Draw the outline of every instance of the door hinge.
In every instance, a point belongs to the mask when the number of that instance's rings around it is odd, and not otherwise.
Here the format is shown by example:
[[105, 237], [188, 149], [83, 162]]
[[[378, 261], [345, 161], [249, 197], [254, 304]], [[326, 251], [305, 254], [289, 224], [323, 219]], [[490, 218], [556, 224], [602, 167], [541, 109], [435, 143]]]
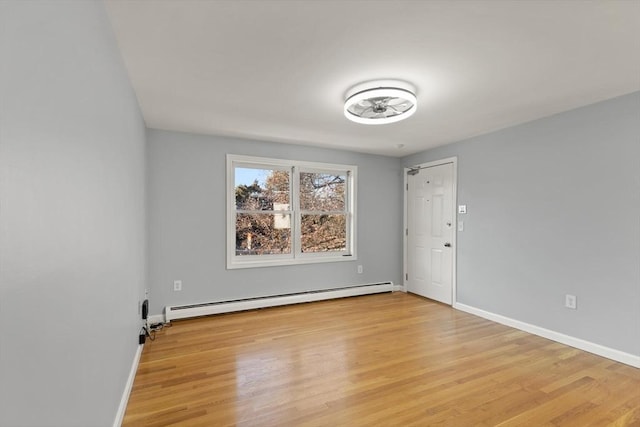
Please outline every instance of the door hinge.
[[408, 236], [408, 229], [409, 228], [405, 229], [405, 235]]
[[405, 276], [405, 280], [409, 281], [408, 280], [408, 273], [406, 273]]
[[409, 188], [408, 187], [408, 182], [406, 185], [406, 190], [407, 192]]

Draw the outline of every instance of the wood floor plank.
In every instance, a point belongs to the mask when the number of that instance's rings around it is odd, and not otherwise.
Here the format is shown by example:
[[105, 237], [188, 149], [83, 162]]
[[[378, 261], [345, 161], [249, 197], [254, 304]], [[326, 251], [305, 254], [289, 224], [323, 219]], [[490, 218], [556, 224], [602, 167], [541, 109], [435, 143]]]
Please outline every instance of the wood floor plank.
[[640, 370], [464, 313], [413, 295], [397, 292], [221, 315], [174, 322], [145, 345], [122, 426], [429, 426], [434, 425], [457, 426], [640, 426]]

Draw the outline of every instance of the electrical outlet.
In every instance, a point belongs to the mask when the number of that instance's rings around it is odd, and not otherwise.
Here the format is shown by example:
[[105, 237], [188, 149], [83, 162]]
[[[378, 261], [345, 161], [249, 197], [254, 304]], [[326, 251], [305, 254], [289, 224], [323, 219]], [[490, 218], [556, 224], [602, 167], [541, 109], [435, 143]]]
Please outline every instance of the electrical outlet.
[[363, 272], [363, 265], [358, 265], [357, 268], [357, 272], [358, 274], [362, 274]]
[[566, 296], [565, 294], [565, 307], [571, 309], [577, 309], [577, 297], [574, 295], [567, 294]]
[[175, 280], [173, 286], [173, 290], [176, 291], [181, 291], [182, 289], [182, 281], [180, 280]]

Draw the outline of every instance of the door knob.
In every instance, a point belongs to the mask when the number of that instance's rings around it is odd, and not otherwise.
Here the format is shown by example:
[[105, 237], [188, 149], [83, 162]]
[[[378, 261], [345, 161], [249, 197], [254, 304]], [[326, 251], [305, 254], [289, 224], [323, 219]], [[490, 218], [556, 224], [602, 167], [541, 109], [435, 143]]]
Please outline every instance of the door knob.
[[445, 243], [444, 246], [447, 247], [451, 247], [451, 243]]

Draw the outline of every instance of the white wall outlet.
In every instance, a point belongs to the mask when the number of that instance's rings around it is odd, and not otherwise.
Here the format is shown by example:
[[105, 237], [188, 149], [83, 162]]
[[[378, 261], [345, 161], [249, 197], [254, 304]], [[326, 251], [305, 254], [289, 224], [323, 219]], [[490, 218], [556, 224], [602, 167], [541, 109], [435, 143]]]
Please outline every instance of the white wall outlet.
[[357, 268], [357, 272], [358, 274], [362, 274], [363, 272], [363, 265], [358, 265]]
[[182, 289], [182, 281], [180, 280], [175, 280], [173, 286], [173, 290], [176, 291], [181, 291]]
[[458, 231], [464, 231], [464, 222], [462, 221], [458, 221]]
[[467, 206], [465, 205], [459, 205], [458, 208], [458, 213], [461, 214], [466, 214], [467, 212]]
[[566, 296], [565, 294], [565, 307], [571, 309], [577, 309], [577, 297], [574, 295], [567, 294]]

